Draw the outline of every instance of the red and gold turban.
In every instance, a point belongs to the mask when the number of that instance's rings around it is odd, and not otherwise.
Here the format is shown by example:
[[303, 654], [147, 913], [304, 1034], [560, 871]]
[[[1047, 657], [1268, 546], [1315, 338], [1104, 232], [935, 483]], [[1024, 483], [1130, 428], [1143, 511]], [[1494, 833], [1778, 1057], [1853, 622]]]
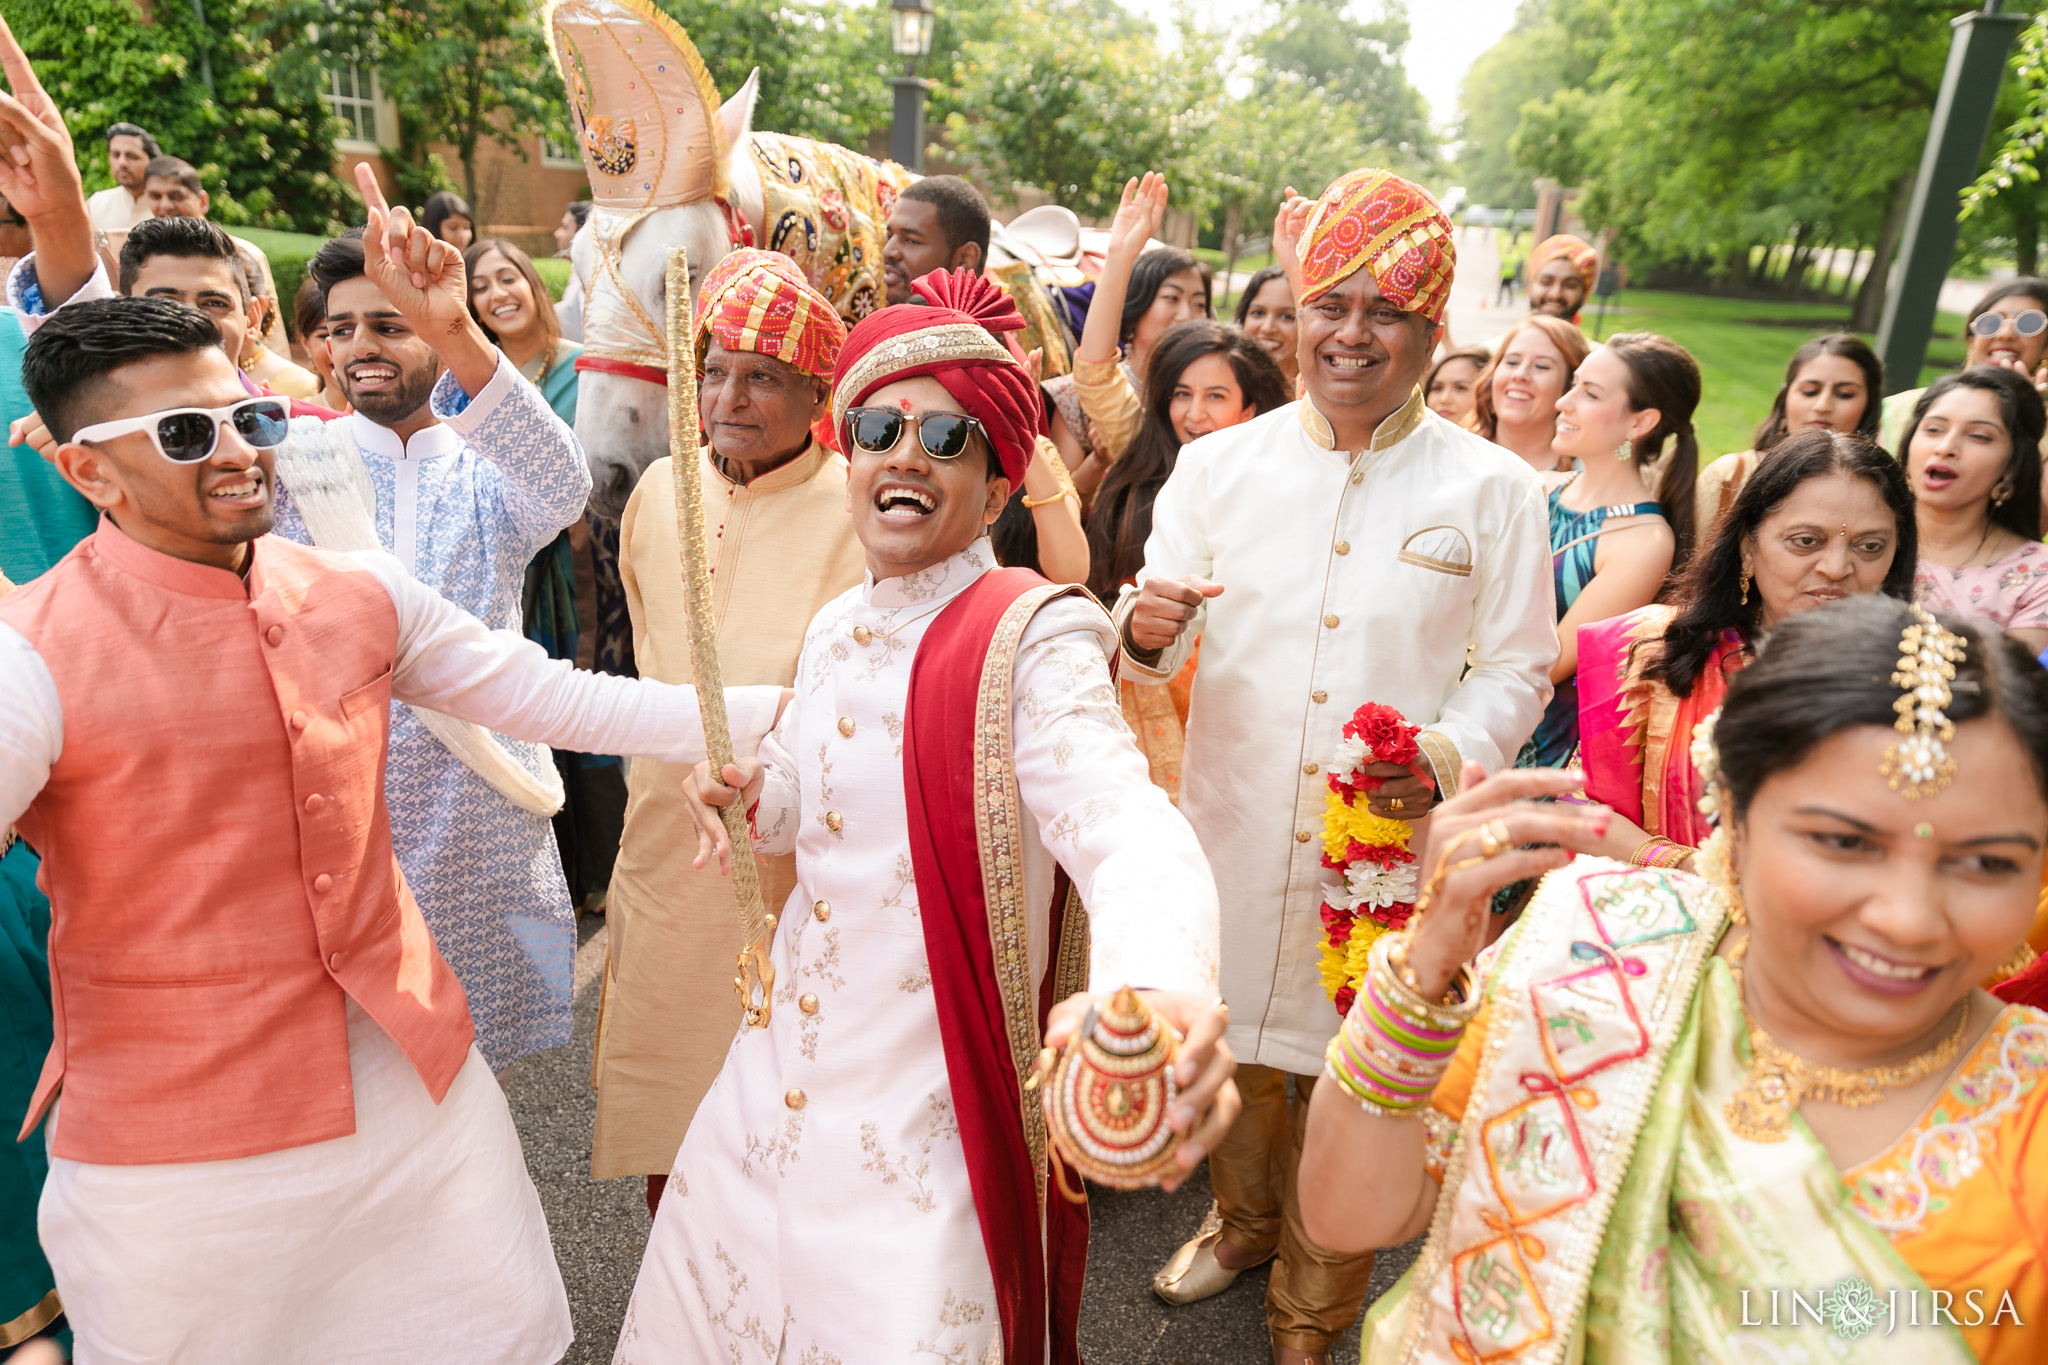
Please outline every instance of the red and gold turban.
[[1422, 313], [1433, 324], [1441, 322], [1450, 291], [1456, 258], [1450, 223], [1433, 197], [1419, 186], [1381, 169], [1358, 169], [1331, 183], [1312, 209], [1302, 239], [1303, 294], [1299, 302], [1304, 306], [1332, 289], [1363, 266], [1369, 270], [1383, 298], [1406, 311]]
[[1560, 257], [1567, 259], [1581, 277], [1588, 295], [1594, 291], [1598, 270], [1598, 254], [1593, 246], [1580, 237], [1570, 234], [1557, 234], [1546, 239], [1534, 248], [1528, 262], [1528, 277], [1531, 282], [1549, 260]]
[[732, 251], [715, 265], [700, 285], [696, 315], [699, 365], [707, 352], [706, 333], [729, 351], [747, 351], [783, 361], [806, 375], [830, 380], [847, 337], [845, 325], [828, 299], [811, 287], [795, 261], [781, 253], [745, 248]]
[[1006, 478], [1019, 487], [1039, 436], [1044, 429], [1044, 407], [1037, 387], [999, 336], [1022, 329], [1025, 322], [1013, 303], [996, 285], [968, 271], [947, 271], [921, 277], [914, 287], [929, 303], [888, 306], [861, 320], [853, 329], [841, 354], [833, 398], [834, 429], [843, 429], [846, 411], [888, 383], [922, 375], [936, 379], [966, 414], [976, 417], [990, 438]]

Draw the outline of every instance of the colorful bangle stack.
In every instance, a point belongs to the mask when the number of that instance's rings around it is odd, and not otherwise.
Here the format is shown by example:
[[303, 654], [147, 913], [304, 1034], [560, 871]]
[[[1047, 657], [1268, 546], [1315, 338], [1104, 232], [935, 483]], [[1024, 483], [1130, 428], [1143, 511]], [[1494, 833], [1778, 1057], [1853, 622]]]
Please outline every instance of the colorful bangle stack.
[[1652, 836], [1639, 845], [1631, 855], [1630, 862], [1639, 867], [1663, 869], [1679, 867], [1684, 861], [1692, 857], [1696, 850], [1692, 848], [1661, 837]]
[[1406, 934], [1388, 934], [1373, 945], [1363, 985], [1342, 1028], [1326, 1049], [1326, 1072], [1356, 1098], [1367, 1113], [1382, 1117], [1413, 1117], [1425, 1108], [1480, 1003], [1468, 968], [1462, 968], [1451, 992], [1456, 1003], [1431, 1003], [1416, 990], [1405, 967]]

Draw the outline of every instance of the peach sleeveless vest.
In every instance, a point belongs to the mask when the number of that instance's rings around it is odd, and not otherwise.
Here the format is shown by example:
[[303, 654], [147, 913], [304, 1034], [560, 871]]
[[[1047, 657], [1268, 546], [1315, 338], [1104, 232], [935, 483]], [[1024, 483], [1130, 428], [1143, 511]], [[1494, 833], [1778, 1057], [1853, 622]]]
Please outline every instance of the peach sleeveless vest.
[[382, 583], [344, 557], [267, 536], [256, 542], [248, 579], [148, 550], [106, 521], [49, 572], [0, 602], [0, 618], [33, 644], [52, 674], [63, 711], [63, 746], [47, 784], [16, 826], [42, 856], [41, 883], [53, 906], [49, 951], [55, 1035], [23, 1132], [32, 1128], [62, 1084], [64, 1106], [52, 1149], [59, 1157], [112, 1165], [235, 1158], [339, 1137], [355, 1131], [343, 996], [355, 999], [407, 1053], [437, 1103], [465, 1060], [474, 1035], [464, 993], [437, 951], [392, 855], [383, 786], [397, 617]]

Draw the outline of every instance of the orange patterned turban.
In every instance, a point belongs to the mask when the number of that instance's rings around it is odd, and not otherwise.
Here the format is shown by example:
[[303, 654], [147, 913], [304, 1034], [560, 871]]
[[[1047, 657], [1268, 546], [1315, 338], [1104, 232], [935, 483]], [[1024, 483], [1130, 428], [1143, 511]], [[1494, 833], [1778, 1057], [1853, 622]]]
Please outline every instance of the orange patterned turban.
[[800, 266], [783, 253], [744, 248], [732, 251], [715, 265], [700, 286], [696, 316], [699, 364], [708, 349], [704, 334], [714, 337], [727, 351], [750, 351], [785, 362], [808, 376], [830, 380], [848, 333], [831, 302], [809, 285]]
[[1404, 310], [1421, 313], [1434, 325], [1441, 322], [1450, 291], [1456, 258], [1450, 223], [1433, 197], [1419, 186], [1381, 169], [1358, 169], [1331, 183], [1310, 212], [1302, 242], [1304, 288], [1300, 304], [1307, 305], [1363, 267], [1370, 270], [1382, 296]]
[[1557, 234], [1546, 239], [1533, 250], [1527, 266], [1528, 278], [1532, 281], [1548, 261], [1560, 257], [1567, 259], [1579, 274], [1589, 295], [1594, 291], [1598, 269], [1598, 254], [1593, 246], [1580, 237], [1570, 234]]

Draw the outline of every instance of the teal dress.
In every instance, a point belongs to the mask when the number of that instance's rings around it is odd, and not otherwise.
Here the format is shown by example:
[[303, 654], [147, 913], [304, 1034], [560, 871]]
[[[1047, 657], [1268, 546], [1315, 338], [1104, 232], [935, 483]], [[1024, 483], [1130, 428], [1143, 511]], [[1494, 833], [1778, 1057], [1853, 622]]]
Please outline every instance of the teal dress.
[[5, 445], [5, 427], [34, 410], [21, 384], [21, 367], [27, 339], [18, 313], [12, 308], [0, 307], [0, 574], [19, 585], [43, 573], [96, 527], [97, 511], [29, 445]]
[[37, 1231], [37, 1207], [47, 1168], [46, 1144], [40, 1127], [23, 1142], [15, 1142], [53, 1038], [46, 946], [50, 920], [50, 905], [34, 883], [39, 860], [27, 844], [16, 841], [0, 859], [0, 1125], [6, 1130], [0, 1136], [0, 1352], [42, 1331], [59, 1313], [53, 1274], [41, 1251]]
[[[579, 909], [595, 906], [607, 889], [622, 834], [626, 793], [622, 761], [616, 756], [554, 750], [554, 759], [564, 784], [565, 804], [552, 820], [572, 903]], [[575, 660], [579, 646], [575, 559], [566, 530], [531, 560], [526, 573], [523, 613], [524, 634], [545, 649], [551, 658]], [[574, 361], [582, 347], [561, 341], [544, 373], [536, 360], [522, 370], [559, 417], [573, 427], [575, 423], [578, 386]]]
[[[1581, 512], [1567, 508], [1560, 497], [1572, 480], [1567, 480], [1548, 495], [1549, 534], [1552, 553], [1556, 615], [1561, 622], [1594, 575], [1598, 539], [1606, 519], [1663, 514], [1662, 506], [1655, 501], [1600, 507]], [[1535, 731], [1516, 759], [1516, 767], [1561, 767], [1567, 765], [1577, 747], [1579, 710], [1575, 678], [1557, 683], [1553, 697]]]

